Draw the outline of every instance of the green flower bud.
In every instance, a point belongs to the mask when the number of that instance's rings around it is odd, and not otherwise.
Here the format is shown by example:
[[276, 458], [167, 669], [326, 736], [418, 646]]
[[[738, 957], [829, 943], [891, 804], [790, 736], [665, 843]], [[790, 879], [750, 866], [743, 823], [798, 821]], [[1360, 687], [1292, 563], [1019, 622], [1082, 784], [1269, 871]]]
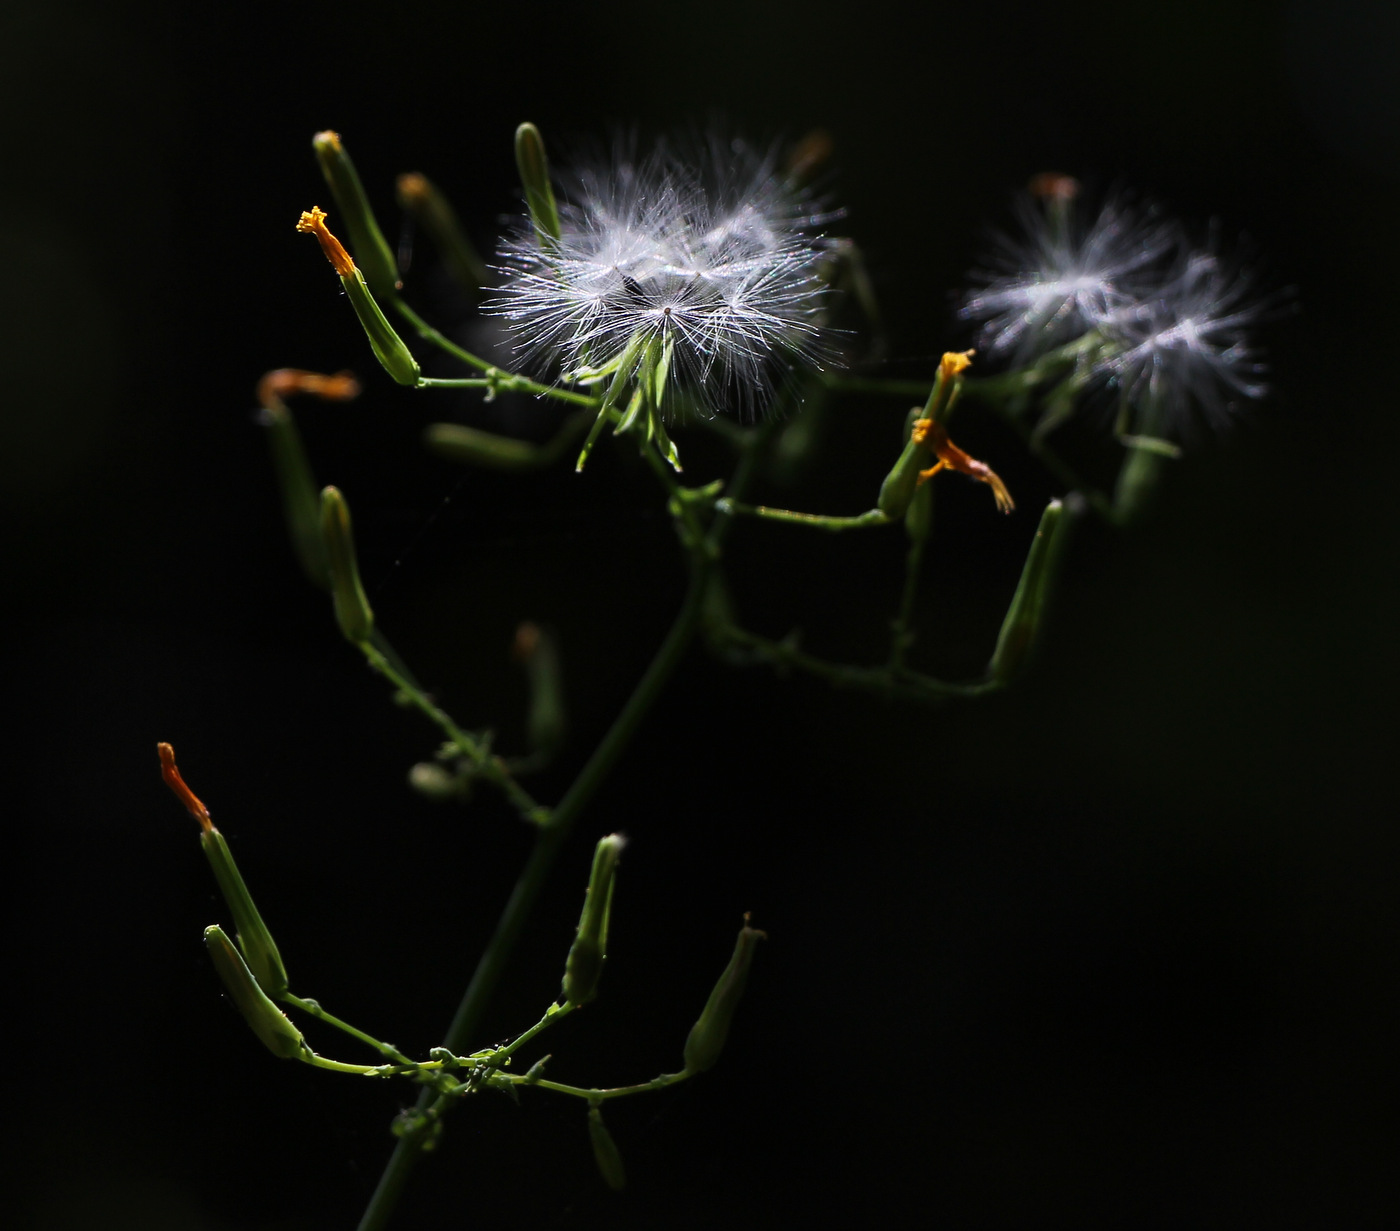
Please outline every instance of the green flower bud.
[[531, 221], [542, 248], [553, 249], [558, 243], [561, 231], [557, 207], [551, 184], [548, 160], [541, 135], [534, 124], [526, 122], [518, 127], [515, 139], [516, 159]]
[[488, 279], [488, 271], [474, 247], [467, 238], [451, 205], [434, 184], [421, 174], [409, 173], [398, 176], [397, 197], [402, 207], [425, 230], [440, 253], [449, 272], [461, 287], [476, 294]]
[[723, 1049], [736, 1008], [741, 998], [758, 941], [766, 938], [766, 933], [748, 926], [749, 914], [744, 914], [745, 922], [739, 934], [729, 963], [714, 988], [700, 1017], [690, 1032], [684, 1048], [685, 1070], [694, 1073], [706, 1071], [716, 1063]]
[[570, 415], [558, 428], [552, 438], [542, 444], [502, 436], [457, 424], [445, 423], [430, 424], [425, 430], [424, 440], [429, 450], [450, 461], [489, 467], [505, 471], [528, 471], [542, 468], [556, 462], [596, 419], [596, 411], [585, 409]]
[[373, 631], [373, 615], [360, 579], [348, 506], [339, 490], [329, 485], [321, 493], [321, 525], [328, 558], [336, 619], [343, 634], [348, 640], [357, 645], [368, 642]]
[[313, 234], [321, 245], [323, 252], [339, 276], [343, 287], [380, 364], [398, 384], [416, 386], [420, 378], [419, 366], [402, 340], [383, 315], [358, 267], [340, 243], [325, 225], [326, 213], [316, 207], [309, 211], [303, 212], [297, 225], [298, 232]]
[[524, 664], [530, 691], [527, 715], [527, 738], [531, 749], [550, 756], [559, 749], [567, 736], [568, 722], [564, 704], [561, 665], [557, 642], [551, 633], [528, 621], [517, 628], [514, 646], [515, 657]]
[[372, 350], [383, 368], [400, 385], [415, 386], [420, 378], [419, 366], [409, 350], [387, 320], [371, 295], [363, 277], [357, 270], [341, 278], [348, 298], [371, 344]]
[[999, 634], [997, 644], [988, 668], [988, 678], [1004, 685], [1017, 675], [1027, 663], [1044, 620], [1047, 603], [1057, 580], [1064, 556], [1070, 524], [1082, 506], [1082, 498], [1073, 493], [1066, 504], [1054, 499], [1046, 507], [1023, 568], [1022, 575]]
[[504, 471], [526, 471], [539, 468], [549, 459], [541, 447], [528, 441], [503, 436], [462, 425], [450, 423], [434, 423], [425, 430], [425, 442], [431, 451], [450, 461], [483, 466]]
[[278, 997], [288, 989], [288, 978], [277, 947], [258, 910], [235, 863], [228, 845], [220, 831], [212, 826], [201, 834], [201, 844], [234, 922], [238, 946], [250, 970], [263, 991], [270, 997]]
[[253, 1030], [268, 1048], [280, 1058], [303, 1058], [308, 1051], [301, 1033], [286, 1016], [266, 995], [233, 944], [216, 924], [205, 929], [205, 942], [218, 974], [235, 1005]]
[[916, 490], [920, 472], [927, 464], [927, 450], [911, 438], [914, 423], [922, 416], [921, 408], [913, 408], [906, 418], [904, 436], [906, 442], [898, 460], [883, 482], [880, 491], [876, 507], [892, 521], [903, 516], [907, 510]]
[[313, 147], [320, 167], [350, 234], [351, 248], [370, 288], [381, 298], [396, 294], [398, 286], [397, 262], [378, 225], [352, 161], [342, 145], [340, 135], [332, 131], [323, 131], [313, 136]]
[[160, 742], [158, 749], [164, 781], [202, 827], [201, 844], [223, 897], [233, 917], [239, 948], [252, 975], [267, 996], [280, 996], [288, 989], [288, 979], [278, 949], [255, 904], [223, 836], [213, 824], [207, 808], [185, 783], [176, 764], [172, 745]]
[[295, 553], [308, 579], [320, 589], [330, 591], [331, 585], [324, 538], [321, 531], [320, 497], [294, 419], [285, 406], [264, 406], [258, 419], [267, 432], [289, 534]]
[[588, 1128], [595, 1159], [601, 1176], [608, 1187], [614, 1191], [622, 1191], [626, 1184], [625, 1168], [618, 1148], [602, 1118], [600, 1109], [596, 1106], [590, 1108], [588, 1115]]
[[596, 847], [589, 884], [575, 939], [568, 955], [562, 989], [564, 1001], [582, 1005], [595, 998], [605, 959], [615, 871], [626, 840], [621, 834], [612, 834], [600, 840]]
[[933, 498], [933, 484], [926, 483], [917, 487], [907, 507], [904, 518], [906, 531], [911, 541], [915, 543], [923, 543], [927, 541], [932, 530], [934, 505]]

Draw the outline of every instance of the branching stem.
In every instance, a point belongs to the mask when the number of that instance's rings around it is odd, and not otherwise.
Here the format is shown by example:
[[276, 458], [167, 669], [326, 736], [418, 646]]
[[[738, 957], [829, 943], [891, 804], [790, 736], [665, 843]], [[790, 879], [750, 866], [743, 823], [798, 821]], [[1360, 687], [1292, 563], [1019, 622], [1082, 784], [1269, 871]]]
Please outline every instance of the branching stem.
[[[619, 758], [684, 655], [697, 630], [707, 590], [729, 516], [719, 512], [704, 535], [691, 549], [691, 572], [685, 599], [666, 637], [622, 710], [560, 803], [540, 823], [535, 845], [482, 955], [446, 1035], [444, 1045], [453, 1050], [461, 1049], [477, 1028], [538, 897], [577, 818]], [[406, 1181], [421, 1152], [420, 1141], [410, 1133], [399, 1138], [357, 1230], [382, 1231], [387, 1226]], [[755, 450], [765, 434], [749, 442], [731, 481], [731, 488], [738, 491], [751, 472]], [[416, 1107], [424, 1115], [440, 1114], [447, 1104], [446, 1097], [425, 1088]], [[415, 703], [437, 721], [440, 712], [424, 697]], [[397, 682], [396, 675], [379, 667], [386, 677]]]
[[440, 709], [417, 684], [394, 664], [380, 648], [365, 641], [360, 647], [371, 667], [397, 688], [410, 703], [439, 727], [450, 741], [473, 766], [476, 776], [498, 786], [524, 819], [543, 827], [550, 823], [550, 811], [536, 801], [510, 774], [501, 760], [490, 753], [483, 742], [462, 730], [446, 712]]

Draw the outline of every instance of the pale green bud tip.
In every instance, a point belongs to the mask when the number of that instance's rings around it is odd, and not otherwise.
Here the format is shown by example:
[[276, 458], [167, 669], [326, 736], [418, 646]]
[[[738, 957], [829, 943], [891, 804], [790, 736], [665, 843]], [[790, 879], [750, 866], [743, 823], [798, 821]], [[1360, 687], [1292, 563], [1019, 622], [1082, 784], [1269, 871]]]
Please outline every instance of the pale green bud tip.
[[998, 683], [1006, 684], [1023, 669], [1029, 659], [1044, 621], [1046, 608], [1061, 567], [1070, 524], [1082, 507], [1082, 498], [1073, 493], [1066, 502], [1052, 500], [1044, 511], [1025, 563], [1021, 578], [1002, 626], [988, 672], [990, 678]]
[[352, 245], [359, 258], [358, 262], [372, 288], [379, 295], [390, 295], [397, 289], [398, 281], [395, 258], [380, 229], [353, 163], [337, 132], [326, 130], [313, 136], [313, 148], [325, 179], [342, 217], [349, 228]]
[[238, 951], [221, 928], [215, 925], [205, 929], [205, 943], [218, 974], [235, 1005], [256, 1034], [271, 1051], [280, 1058], [302, 1058], [307, 1051], [302, 1034], [261, 989]]
[[373, 614], [360, 581], [349, 509], [340, 491], [331, 485], [321, 491], [321, 527], [326, 546], [331, 575], [335, 614], [343, 635], [354, 644], [363, 644], [369, 640], [373, 630]]
[[742, 996], [757, 944], [767, 934], [748, 925], [750, 916], [746, 913], [744, 925], [739, 933], [731, 959], [712, 992], [703, 1012], [688, 1036], [684, 1050], [685, 1069], [694, 1073], [706, 1071], [717, 1062], [725, 1044], [735, 1011]]
[[619, 1151], [614, 1140], [603, 1121], [599, 1107], [591, 1107], [588, 1114], [589, 1135], [599, 1172], [607, 1186], [614, 1191], [622, 1191], [626, 1184], [625, 1168]]
[[550, 180], [549, 164], [542, 137], [534, 124], [526, 122], [518, 127], [515, 139], [516, 160], [532, 222], [542, 243], [557, 244], [561, 231], [557, 208]]
[[608, 928], [615, 871], [626, 841], [622, 834], [612, 834], [600, 840], [595, 849], [592, 871], [576, 936], [567, 958], [562, 990], [564, 1001], [582, 1005], [595, 997], [606, 956]]

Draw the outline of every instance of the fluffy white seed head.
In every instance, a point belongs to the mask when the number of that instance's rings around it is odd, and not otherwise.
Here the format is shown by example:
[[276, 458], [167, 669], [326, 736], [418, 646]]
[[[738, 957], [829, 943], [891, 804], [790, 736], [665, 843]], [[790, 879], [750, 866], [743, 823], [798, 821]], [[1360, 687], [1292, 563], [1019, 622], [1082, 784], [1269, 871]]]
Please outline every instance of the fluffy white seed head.
[[962, 299], [959, 315], [982, 322], [977, 344], [988, 353], [1024, 367], [1054, 349], [1082, 338], [1094, 342], [1090, 389], [1108, 390], [1115, 405], [1127, 409], [1127, 426], [1136, 433], [1186, 440], [1199, 422], [1217, 430], [1227, 424], [1239, 401], [1264, 394], [1258, 351], [1249, 342], [1249, 329], [1259, 322], [1263, 307], [1248, 276], [1220, 257], [1214, 247], [1193, 250], [1181, 226], [1151, 208], [1133, 206], [1120, 198], [1109, 202], [1086, 226], [1069, 201], [1053, 201], [1043, 207], [1027, 199], [1018, 204], [1019, 235], [998, 237], [986, 267], [971, 274], [972, 288]]
[[1198, 417], [1208, 429], [1224, 429], [1240, 400], [1261, 397], [1266, 391], [1257, 351], [1249, 341], [1249, 328], [1257, 323], [1261, 308], [1250, 279], [1208, 251], [1184, 251], [1160, 287], [1117, 315], [1105, 331], [1122, 348], [1109, 351], [1099, 364], [1099, 371], [1110, 378], [1127, 404], [1144, 408], [1145, 417], [1159, 419], [1163, 427], [1145, 426], [1181, 438], [1188, 438]]
[[559, 243], [544, 247], [527, 223], [508, 235], [499, 248], [500, 287], [486, 308], [513, 324], [517, 351], [528, 365], [566, 375], [613, 360], [636, 338], [671, 344], [671, 396], [709, 413], [727, 409], [747, 418], [764, 412], [779, 385], [797, 370], [818, 367], [833, 356], [825, 324], [831, 291], [822, 271], [832, 249], [818, 229], [828, 218], [781, 176], [772, 157], [761, 157], [743, 143], [712, 144], [691, 160], [663, 150], [641, 161], [619, 153], [608, 167], [592, 166], [561, 182]]
[[1111, 201], [1086, 227], [1065, 201], [1044, 209], [1027, 198], [1016, 203], [1021, 235], [997, 235], [987, 267], [972, 273], [973, 288], [962, 300], [960, 316], [984, 322], [978, 340], [981, 350], [1023, 362], [1077, 337], [1134, 303], [1151, 280], [1151, 270], [1180, 242], [1176, 227], [1152, 212], [1135, 210], [1124, 201]]

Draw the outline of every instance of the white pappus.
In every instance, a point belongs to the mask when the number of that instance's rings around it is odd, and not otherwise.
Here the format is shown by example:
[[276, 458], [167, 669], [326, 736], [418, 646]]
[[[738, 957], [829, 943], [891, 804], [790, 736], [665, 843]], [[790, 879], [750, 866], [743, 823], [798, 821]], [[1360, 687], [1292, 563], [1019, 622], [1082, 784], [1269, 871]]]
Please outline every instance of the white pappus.
[[1023, 199], [1016, 208], [1022, 234], [998, 237], [988, 265], [970, 275], [973, 286], [961, 299], [959, 315], [982, 322], [978, 347], [1023, 368], [1075, 350], [1075, 387], [1090, 394], [1109, 394], [1118, 411], [1119, 431], [1179, 441], [1190, 439], [1197, 424], [1223, 429], [1242, 399], [1259, 398], [1265, 391], [1259, 354], [1248, 336], [1266, 310], [1246, 272], [1220, 256], [1216, 244], [1194, 249], [1181, 226], [1155, 209], [1112, 198], [1087, 224], [1075, 209], [1078, 185], [1066, 177], [1042, 177], [1044, 202]]
[[545, 245], [526, 221], [500, 243], [498, 270], [503, 280], [486, 308], [514, 325], [515, 349], [529, 365], [569, 375], [607, 365], [636, 343], [661, 342], [671, 354], [665, 409], [671, 414], [679, 401], [708, 414], [729, 410], [748, 420], [768, 409], [779, 386], [798, 370], [818, 368], [834, 356], [825, 324], [832, 294], [824, 269], [834, 250], [818, 229], [834, 215], [818, 212], [809, 196], [783, 175], [773, 154], [763, 156], [741, 142], [710, 141], [691, 159], [664, 148], [640, 160], [621, 150], [606, 167], [596, 165], [559, 180], [559, 243]]
[[1263, 308], [1248, 277], [1226, 265], [1212, 250], [1183, 250], [1161, 286], [1118, 312], [1102, 328], [1116, 344], [1099, 360], [1098, 371], [1111, 379], [1127, 405], [1143, 407], [1144, 428], [1154, 433], [1186, 438], [1197, 415], [1209, 429], [1224, 429], [1241, 399], [1261, 398], [1266, 391], [1257, 349], [1249, 342], [1248, 328], [1258, 323]]

